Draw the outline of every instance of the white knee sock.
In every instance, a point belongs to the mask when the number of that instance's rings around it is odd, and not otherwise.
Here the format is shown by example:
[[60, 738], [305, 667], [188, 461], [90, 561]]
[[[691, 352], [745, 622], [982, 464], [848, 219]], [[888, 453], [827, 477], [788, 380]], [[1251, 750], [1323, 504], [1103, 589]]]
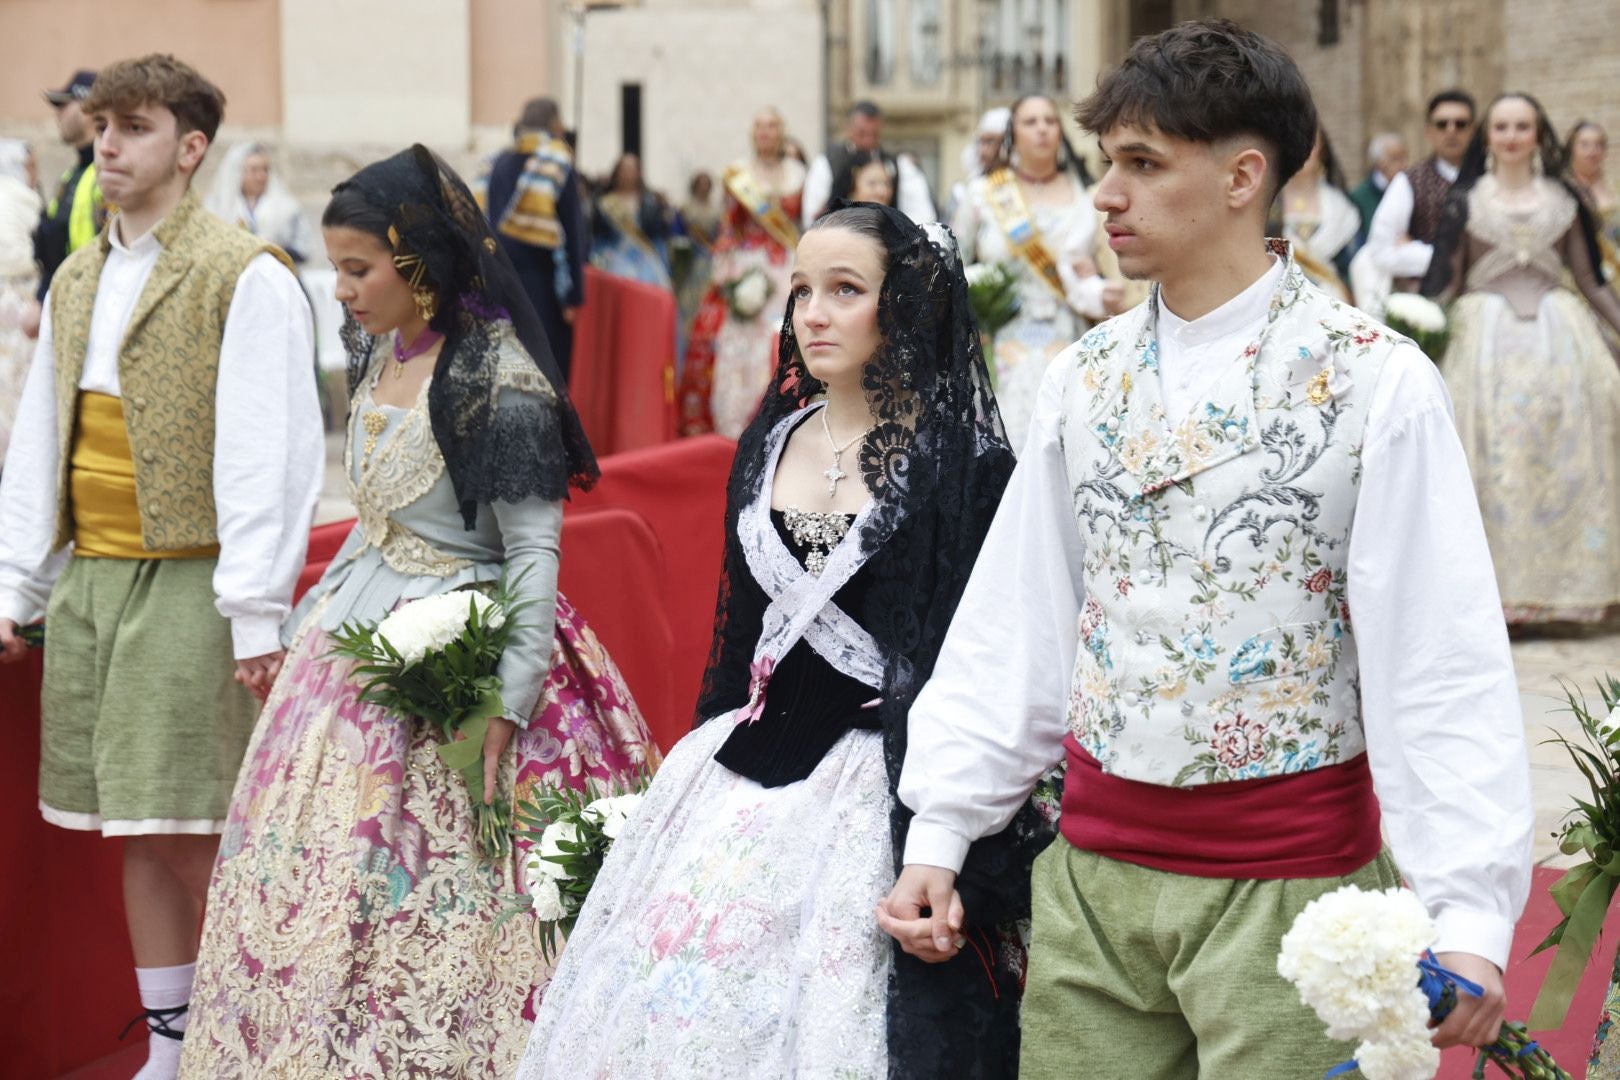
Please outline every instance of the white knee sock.
[[[195, 963], [170, 967], [135, 969], [142, 1007], [148, 1010], [172, 1010], [189, 1004], [195, 970]], [[158, 1033], [160, 1025], [174, 1032], [184, 1032], [190, 1014], [181, 1013], [177, 1016], [165, 1014], [168, 1018], [162, 1022], [148, 1017], [149, 1045], [147, 1062], [132, 1080], [173, 1080], [177, 1077], [183, 1041]]]

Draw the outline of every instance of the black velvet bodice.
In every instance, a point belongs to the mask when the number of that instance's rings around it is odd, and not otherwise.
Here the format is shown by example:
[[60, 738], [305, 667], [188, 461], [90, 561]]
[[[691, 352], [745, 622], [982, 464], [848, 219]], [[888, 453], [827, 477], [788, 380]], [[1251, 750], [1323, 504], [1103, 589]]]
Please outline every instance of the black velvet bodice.
[[[881, 696], [879, 691], [838, 670], [801, 638], [777, 663], [766, 687], [764, 712], [756, 722], [738, 724], [715, 755], [716, 762], [768, 788], [804, 780], [841, 737], [851, 729], [877, 730], [880, 726], [877, 708], [862, 708]], [[832, 601], [845, 612], [858, 617], [872, 581], [865, 564], [836, 593]], [[775, 530], [802, 566], [813, 548], [796, 542], [787, 526], [783, 512], [774, 509], [769, 512]], [[761, 610], [770, 602], [757, 582], [751, 579], [735, 585], [755, 591]]]

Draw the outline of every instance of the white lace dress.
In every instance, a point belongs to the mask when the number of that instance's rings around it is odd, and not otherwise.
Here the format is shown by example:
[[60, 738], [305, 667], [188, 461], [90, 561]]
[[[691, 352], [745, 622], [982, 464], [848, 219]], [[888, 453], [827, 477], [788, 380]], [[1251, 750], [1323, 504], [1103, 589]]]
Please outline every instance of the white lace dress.
[[890, 958], [872, 911], [892, 878], [888, 794], [879, 732], [849, 731], [806, 780], [769, 790], [734, 773], [713, 759], [732, 728], [730, 717], [720, 717], [689, 734], [670, 753], [635, 817], [615, 845], [545, 994], [519, 1075], [522, 1080], [675, 1080], [679, 1078], [881, 1078], [887, 1074], [886, 995]]

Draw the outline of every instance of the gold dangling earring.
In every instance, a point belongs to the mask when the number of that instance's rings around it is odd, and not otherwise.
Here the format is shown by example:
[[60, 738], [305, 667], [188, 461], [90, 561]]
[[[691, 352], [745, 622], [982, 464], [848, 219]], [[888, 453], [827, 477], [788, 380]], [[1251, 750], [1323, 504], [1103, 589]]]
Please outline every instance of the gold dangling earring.
[[437, 312], [437, 298], [434, 291], [424, 285], [416, 287], [412, 291], [413, 301], [417, 311], [424, 321], [431, 322]]

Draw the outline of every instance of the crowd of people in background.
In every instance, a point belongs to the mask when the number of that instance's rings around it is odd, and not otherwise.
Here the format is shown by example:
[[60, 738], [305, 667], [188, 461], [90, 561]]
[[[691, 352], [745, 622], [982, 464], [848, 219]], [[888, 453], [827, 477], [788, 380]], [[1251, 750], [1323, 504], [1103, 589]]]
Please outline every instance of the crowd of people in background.
[[[680, 434], [740, 435], [769, 385], [797, 239], [833, 206], [862, 201], [896, 208], [914, 223], [948, 222], [970, 268], [1000, 267], [1016, 281], [1017, 309], [985, 342], [1011, 444], [1020, 448], [1046, 364], [1086, 329], [1145, 300], [1149, 288], [1119, 272], [1088, 160], [1063, 133], [1064, 102], [1033, 94], [984, 113], [951, 183], [936, 195], [916, 159], [885, 144], [880, 106], [855, 103], [827, 151], [808, 159], [776, 109], [762, 108], [753, 118], [746, 152], [719, 170], [697, 169], [678, 198], [649, 185], [640, 155], [626, 151], [598, 176], [579, 169], [556, 101], [534, 98], [521, 110], [510, 145], [488, 161], [472, 187], [527, 291], [565, 378], [573, 361], [573, 327], [586, 295], [586, 266], [671, 293], [677, 313], [670, 355]], [[1569, 542], [1500, 562], [1529, 574], [1522, 585], [1504, 586], [1510, 615], [1521, 621], [1593, 615], [1620, 601], [1620, 514], [1595, 524], [1575, 507], [1609, 504], [1620, 473], [1620, 432], [1611, 354], [1620, 348], [1620, 312], [1609, 284], [1620, 271], [1620, 199], [1606, 177], [1607, 132], [1580, 118], [1559, 139], [1537, 105], [1530, 186], [1508, 197], [1496, 169], [1505, 155], [1468, 92], [1446, 88], [1429, 99], [1423, 123], [1428, 153], [1416, 162], [1404, 136], [1391, 130], [1371, 135], [1360, 174], [1351, 176], [1323, 127], [1312, 154], [1272, 204], [1268, 231], [1287, 240], [1307, 278], [1336, 298], [1380, 318], [1392, 293], [1427, 293], [1453, 305], [1447, 367], [1489, 522], [1499, 502], [1500, 545], [1512, 546], [1517, 514], [1568, 522]], [[80, 71], [45, 96], [75, 160], [53, 185], [42, 185], [26, 142], [0, 140], [0, 462], [38, 328], [40, 303], [61, 260], [96, 236], [108, 212], [96, 178], [93, 132], [81, 109], [96, 72]], [[318, 273], [319, 239], [266, 145], [249, 141], [228, 148], [203, 202], [216, 216], [278, 246], [306, 276]], [[1525, 478], [1564, 495], [1556, 508], [1518, 492], [1497, 489]], [[1484, 245], [1512, 255], [1512, 282], [1488, 276], [1500, 258], [1463, 260]], [[1577, 363], [1564, 383], [1547, 379], [1546, 364]], [[1542, 230], [1529, 243], [1511, 239], [1531, 220]], [[1531, 572], [1545, 562], [1545, 578], [1568, 582], [1561, 593]], [[1585, 570], [1570, 578], [1564, 564], [1584, 559]], [[1492, 104], [1513, 112], [1522, 95]]]

